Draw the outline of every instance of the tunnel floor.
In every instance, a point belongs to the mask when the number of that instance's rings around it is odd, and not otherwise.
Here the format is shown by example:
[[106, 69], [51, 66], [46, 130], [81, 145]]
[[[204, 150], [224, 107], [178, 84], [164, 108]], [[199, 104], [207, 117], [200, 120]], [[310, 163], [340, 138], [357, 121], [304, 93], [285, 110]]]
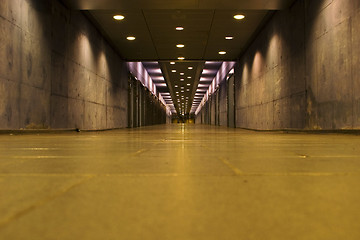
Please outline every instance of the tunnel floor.
[[207, 126], [176, 124], [101, 132], [19, 135], [0, 135], [0, 239], [127, 239], [175, 240], [228, 239], [247, 240], [312, 239], [321, 240], [360, 239], [360, 193], [358, 189], [360, 180], [360, 136], [339, 134], [315, 134], [260, 132]]

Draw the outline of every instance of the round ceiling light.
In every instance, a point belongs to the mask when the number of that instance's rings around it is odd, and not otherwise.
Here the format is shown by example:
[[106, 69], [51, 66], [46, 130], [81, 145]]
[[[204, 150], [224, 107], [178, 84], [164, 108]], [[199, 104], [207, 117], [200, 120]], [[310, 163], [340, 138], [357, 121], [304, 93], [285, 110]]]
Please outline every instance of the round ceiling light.
[[178, 48], [182, 48], [186, 46], [183, 44], [177, 44], [176, 47]]
[[225, 55], [226, 53], [226, 51], [219, 51], [220, 56], [221, 55]]
[[177, 32], [178, 31], [180, 31], [184, 30], [184, 28], [180, 26], [176, 27]]
[[245, 16], [241, 14], [236, 14], [238, 15], [234, 15], [234, 18], [237, 20], [241, 20], [245, 18]]
[[128, 35], [127, 40], [132, 41], [136, 39], [134, 36], [129, 36]]
[[114, 19], [119, 21], [124, 19], [125, 17], [122, 15], [114, 15], [113, 17]]
[[178, 60], [184, 60], [186, 58], [182, 57], [178, 57]]
[[225, 39], [228, 40], [232, 40], [234, 38], [231, 36], [226, 36]]

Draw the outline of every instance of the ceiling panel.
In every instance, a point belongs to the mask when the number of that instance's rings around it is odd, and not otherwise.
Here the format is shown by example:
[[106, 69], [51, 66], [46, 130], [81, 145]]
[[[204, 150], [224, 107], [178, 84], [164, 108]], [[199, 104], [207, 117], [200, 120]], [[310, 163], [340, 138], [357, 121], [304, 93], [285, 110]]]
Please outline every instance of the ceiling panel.
[[[175, 59], [179, 56], [183, 56], [189, 59], [202, 59], [204, 54], [205, 48], [208, 38], [209, 33], [211, 28], [211, 24], [214, 12], [209, 10], [146, 10], [144, 13], [152, 38], [158, 53], [159, 59]], [[185, 29], [182, 31], [175, 31], [176, 26], [181, 26]], [[180, 43], [185, 45], [185, 47], [180, 49], [175, 46]]]
[[[147, 27], [146, 21], [141, 10], [126, 11], [108, 10], [97, 10], [95, 11], [91, 11], [91, 15], [97, 23], [102, 29], [110, 39], [110, 40], [119, 51], [123, 57], [127, 60], [139, 60], [137, 59], [145, 60], [158, 59], [157, 55], [156, 50]], [[113, 16], [117, 14], [121, 14], [127, 17], [122, 21], [114, 21]], [[129, 36], [135, 36], [136, 38], [133, 42], [126, 39]]]
[[[267, 15], [269, 11], [250, 11], [222, 10], [216, 10], [211, 30], [209, 36], [208, 42], [204, 59], [219, 59], [232, 60], [236, 59], [243, 49], [251, 36], [252, 36], [257, 29], [259, 25]], [[236, 20], [232, 17], [237, 14], [242, 14], [246, 16], [244, 20]], [[227, 54], [220, 57], [218, 52], [222, 50], [227, 51]], [[228, 36], [234, 36], [233, 40], [226, 40], [225, 37]]]
[[126, 0], [62, 0], [67, 6], [73, 9], [84, 10], [96, 10], [100, 9], [104, 10], [115, 9], [185, 9], [251, 9], [256, 10], [263, 9], [272, 10], [283, 9], [289, 6], [294, 0], [235, 0], [179, 0], [130, 0], [132, 1]]

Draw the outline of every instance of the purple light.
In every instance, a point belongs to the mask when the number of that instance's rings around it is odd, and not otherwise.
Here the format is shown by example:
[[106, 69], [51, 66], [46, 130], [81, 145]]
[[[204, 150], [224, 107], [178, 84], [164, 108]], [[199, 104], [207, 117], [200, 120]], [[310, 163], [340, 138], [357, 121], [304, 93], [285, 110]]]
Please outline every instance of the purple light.
[[165, 80], [163, 76], [153, 76], [151, 77], [153, 81], [165, 81]]
[[213, 78], [209, 77], [201, 77], [200, 80], [200, 82], [205, 82], [203, 81], [208, 82], [212, 81]]
[[216, 70], [204, 69], [202, 73], [203, 74], [215, 74], [219, 71], [217, 70]]
[[149, 69], [146, 71], [150, 74], [151, 73], [160, 73], [161, 74], [162, 73], [160, 68], [155, 68], [157, 69]]

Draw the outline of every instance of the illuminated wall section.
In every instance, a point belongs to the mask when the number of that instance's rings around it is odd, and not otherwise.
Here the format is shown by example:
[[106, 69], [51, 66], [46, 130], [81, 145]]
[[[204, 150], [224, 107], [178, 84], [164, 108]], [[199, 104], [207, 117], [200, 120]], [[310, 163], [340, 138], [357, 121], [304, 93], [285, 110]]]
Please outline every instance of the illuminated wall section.
[[[146, 69], [144, 67], [142, 63], [143, 62], [128, 62], [127, 65], [132, 75], [137, 78], [138, 82], [139, 81], [147, 88], [156, 96], [158, 96], [159, 99], [167, 108], [167, 112], [170, 113], [172, 112], [168, 109], [169, 108], [164, 100], [163, 95], [162, 97], [161, 93], [157, 93], [156, 85], [154, 83]], [[156, 71], [162, 71], [159, 69], [157, 70], [153, 70]]]
[[[226, 80], [226, 77], [230, 71], [234, 68], [235, 64], [235, 62], [223, 62], [219, 70], [209, 86], [209, 87], [202, 99], [200, 105], [196, 108], [195, 113], [197, 115], [198, 115], [202, 108], [208, 100], [210, 95], [212, 95], [216, 90], [219, 86], [222, 81]], [[201, 83], [200, 83], [198, 87], [202, 87]]]

